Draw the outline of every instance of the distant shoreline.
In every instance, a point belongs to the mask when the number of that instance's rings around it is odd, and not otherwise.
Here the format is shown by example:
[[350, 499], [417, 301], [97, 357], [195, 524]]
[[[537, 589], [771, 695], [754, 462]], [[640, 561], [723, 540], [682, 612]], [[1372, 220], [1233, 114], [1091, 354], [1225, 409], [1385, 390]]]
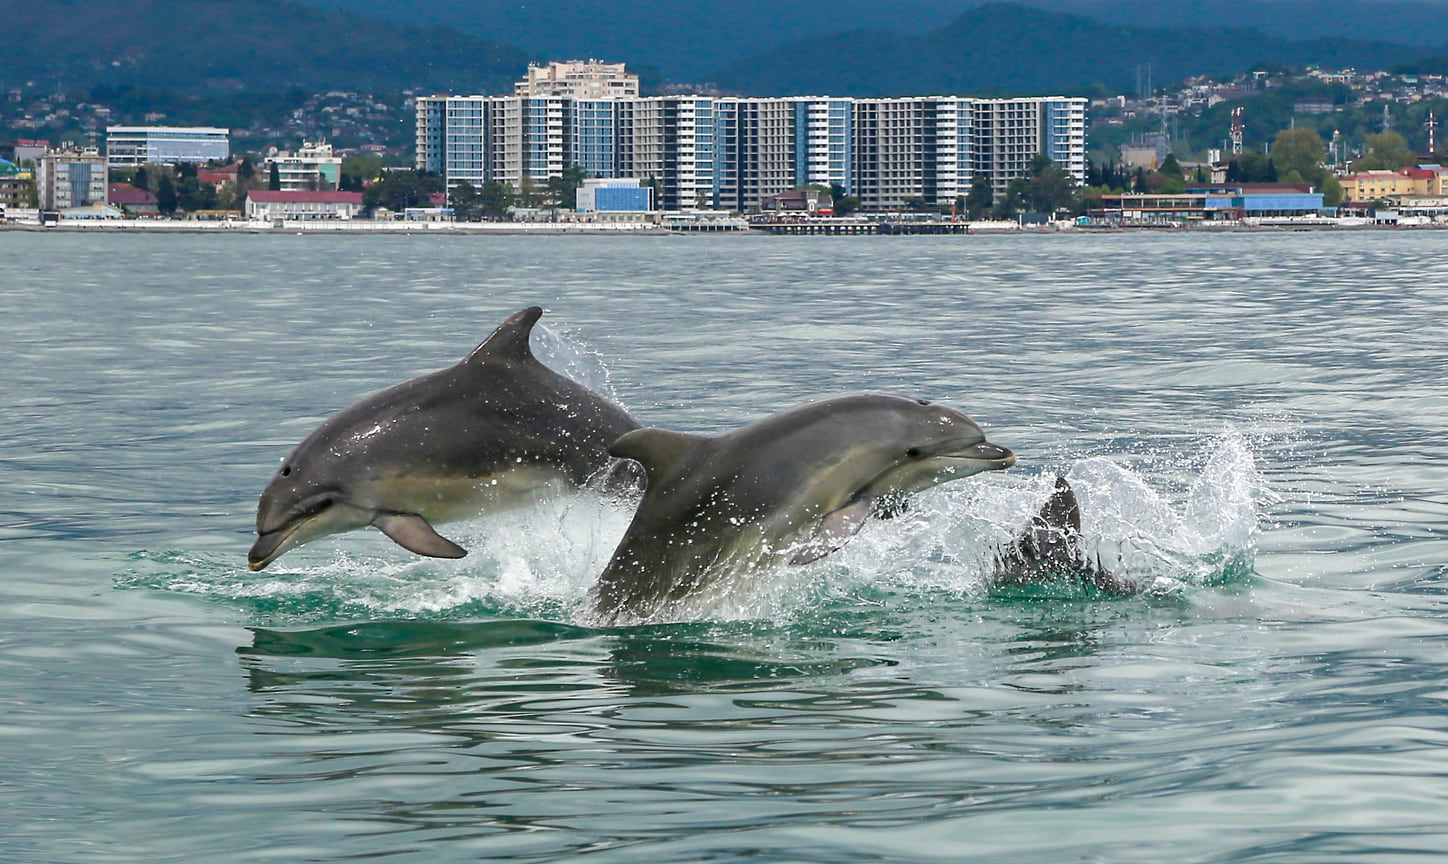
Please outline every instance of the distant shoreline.
[[1448, 222], [1402, 225], [1317, 220], [1237, 223], [1086, 225], [1064, 222], [1022, 226], [1012, 222], [952, 223], [920, 222], [911, 230], [912, 223], [885, 223], [896, 226], [890, 231], [838, 230], [841, 226], [824, 223], [800, 223], [799, 230], [769, 230], [751, 226], [697, 227], [689, 225], [569, 223], [481, 223], [334, 221], [288, 222], [283, 224], [248, 222], [195, 222], [152, 220], [75, 221], [68, 224], [0, 223], [0, 232], [86, 234], [287, 235], [406, 236], [660, 236], [702, 234], [714, 236], [789, 236], [1016, 235], [1175, 233], [1186, 234], [1389, 231], [1448, 229]]

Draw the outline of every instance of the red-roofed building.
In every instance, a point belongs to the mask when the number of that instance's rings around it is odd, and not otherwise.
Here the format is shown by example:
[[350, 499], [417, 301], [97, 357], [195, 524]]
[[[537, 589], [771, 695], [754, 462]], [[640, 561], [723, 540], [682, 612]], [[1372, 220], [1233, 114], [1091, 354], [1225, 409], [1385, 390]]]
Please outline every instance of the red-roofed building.
[[127, 183], [113, 182], [108, 185], [107, 202], [133, 216], [154, 216], [159, 214], [157, 196], [148, 190], [139, 188]]
[[1424, 196], [1443, 197], [1448, 196], [1448, 170], [1437, 165], [1420, 165], [1395, 171], [1371, 170], [1347, 175], [1339, 179], [1345, 194], [1345, 200], [1356, 201], [1370, 201], [1407, 196]]
[[334, 219], [349, 220], [357, 217], [362, 209], [362, 192], [324, 191], [253, 191], [248, 193], [245, 209], [247, 219], [261, 221]]
[[217, 186], [223, 183], [236, 183], [238, 176], [239, 165], [234, 163], [217, 167], [199, 166], [197, 170], [197, 178], [199, 182]]

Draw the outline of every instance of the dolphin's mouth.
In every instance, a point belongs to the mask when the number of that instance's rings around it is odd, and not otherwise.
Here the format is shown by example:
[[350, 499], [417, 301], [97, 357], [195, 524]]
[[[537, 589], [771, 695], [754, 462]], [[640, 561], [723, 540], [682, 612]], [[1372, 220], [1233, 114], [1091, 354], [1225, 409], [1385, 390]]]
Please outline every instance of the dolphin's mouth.
[[961, 448], [958, 443], [939, 448], [938, 452], [931, 454], [936, 458], [949, 462], [960, 461], [983, 466], [983, 470], [1000, 470], [1011, 467], [1016, 461], [1016, 456], [1011, 450], [985, 441], [981, 441]]
[[248, 553], [249, 570], [260, 571], [292, 546], [288, 542], [307, 520], [300, 520], [278, 529], [260, 535]]

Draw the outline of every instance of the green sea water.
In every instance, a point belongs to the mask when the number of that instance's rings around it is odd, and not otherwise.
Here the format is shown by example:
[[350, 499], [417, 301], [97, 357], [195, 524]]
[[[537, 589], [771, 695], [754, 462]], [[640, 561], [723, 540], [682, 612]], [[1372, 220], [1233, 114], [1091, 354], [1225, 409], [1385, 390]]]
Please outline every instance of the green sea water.
[[[944, 238], [96, 236], [1, 232], [0, 595], [0, 859], [7, 862], [580, 861], [1389, 862], [1440, 859], [1448, 850], [1448, 467], [1448, 243], [1440, 232], [1072, 235]], [[614, 397], [647, 424], [711, 435], [816, 398], [867, 390], [930, 397], [962, 409], [1020, 457], [1017, 466], [924, 492], [902, 517], [872, 523], [836, 555], [763, 578], [746, 597], [677, 622], [620, 630], [580, 626], [578, 609], [629, 520], [628, 508], [579, 496], [447, 527], [472, 554], [456, 562], [415, 558], [371, 529], [312, 542], [256, 574], [246, 568], [258, 494], [281, 458], [324, 417], [374, 389], [456, 362], [508, 314], [536, 302], [548, 310], [534, 348], [547, 363]], [[1078, 490], [1088, 550], [1143, 591], [1110, 598], [1073, 584], [993, 589], [990, 560], [1039, 506], [1059, 472]]]

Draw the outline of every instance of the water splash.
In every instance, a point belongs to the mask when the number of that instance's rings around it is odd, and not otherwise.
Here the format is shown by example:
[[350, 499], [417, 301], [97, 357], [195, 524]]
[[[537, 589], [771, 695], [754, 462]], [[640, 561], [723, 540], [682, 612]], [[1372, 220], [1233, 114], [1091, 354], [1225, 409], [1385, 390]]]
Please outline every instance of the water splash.
[[[577, 622], [586, 593], [627, 528], [634, 502], [582, 494], [451, 526], [447, 532], [472, 553], [457, 561], [414, 558], [371, 531], [347, 534], [309, 545], [264, 574], [250, 573], [244, 559], [179, 553], [138, 553], [117, 580], [119, 587], [162, 589], [238, 606], [265, 622], [401, 618], [451, 620], [495, 616]], [[776, 569], [675, 610], [683, 620], [787, 622], [798, 617], [913, 604], [917, 598], [945, 595], [985, 602], [992, 597], [991, 574], [1002, 549], [1013, 543], [1050, 493], [1055, 472], [1029, 476], [1000, 471], [921, 493], [897, 518], [872, 520], [842, 550], [809, 565]], [[1138, 467], [1114, 458], [1089, 457], [1072, 464], [1066, 474], [1080, 501], [1086, 557], [1150, 595], [1167, 595], [1230, 581], [1250, 572], [1258, 522], [1256, 501], [1261, 484], [1246, 437], [1229, 428], [1191, 456], [1157, 457]], [[1034, 596], [1078, 598], [1095, 593], [1072, 585], [1047, 587]], [[1176, 497], [1157, 488], [1183, 476], [1192, 478]]]

